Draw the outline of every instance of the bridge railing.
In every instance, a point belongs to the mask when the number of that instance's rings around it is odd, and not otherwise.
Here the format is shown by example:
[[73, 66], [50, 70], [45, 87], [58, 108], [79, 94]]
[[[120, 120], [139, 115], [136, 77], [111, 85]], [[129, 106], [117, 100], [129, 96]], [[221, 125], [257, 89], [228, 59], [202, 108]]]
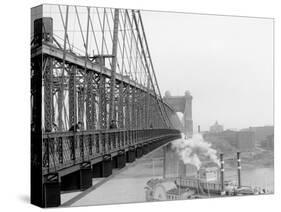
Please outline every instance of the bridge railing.
[[69, 132], [51, 132], [43, 134], [42, 154], [43, 158], [43, 171], [52, 172], [81, 163], [85, 161], [89, 161], [100, 156], [106, 155], [121, 150], [125, 149], [131, 146], [136, 146], [148, 142], [152, 142], [156, 139], [179, 135], [180, 131], [173, 129], [152, 129], [130, 130], [114, 129], [112, 130], [99, 130], [91, 131]]

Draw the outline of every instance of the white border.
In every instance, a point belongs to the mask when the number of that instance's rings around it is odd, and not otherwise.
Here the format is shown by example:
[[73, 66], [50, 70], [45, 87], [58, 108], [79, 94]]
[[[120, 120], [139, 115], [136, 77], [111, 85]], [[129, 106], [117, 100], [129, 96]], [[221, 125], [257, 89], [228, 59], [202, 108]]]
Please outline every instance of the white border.
[[276, 211], [280, 206], [280, 169], [280, 109], [280, 73], [277, 71], [280, 70], [280, 39], [281, 35], [280, 30], [280, 6], [278, 0], [233, 0], [229, 1], [217, 0], [208, 1], [198, 0], [189, 1], [185, 0], [172, 0], [168, 1], [154, 0], [97, 0], [93, 1], [85, 0], [53, 0], [45, 1], [33, 0], [25, 1], [7, 0], [2, 2], [0, 16], [1, 38], [0, 40], [1, 44], [0, 48], [1, 56], [1, 80], [0, 84], [1, 98], [0, 109], [1, 115], [0, 125], [1, 123], [0, 156], [1, 169], [0, 180], [0, 211], [37, 211], [38, 208], [29, 204], [29, 147], [29, 120], [30, 116], [29, 111], [30, 74], [29, 70], [30, 42], [30, 8], [42, 3], [56, 3], [128, 8], [170, 11], [176, 11], [202, 13], [265, 17], [275, 17], [275, 59], [275, 117], [279, 117], [275, 119], [275, 195], [235, 198], [213, 199], [169, 202], [102, 206], [71, 208], [64, 208], [59, 211], [91, 211], [95, 210], [118, 211], [177, 211], [235, 211], [239, 210], [244, 211]]

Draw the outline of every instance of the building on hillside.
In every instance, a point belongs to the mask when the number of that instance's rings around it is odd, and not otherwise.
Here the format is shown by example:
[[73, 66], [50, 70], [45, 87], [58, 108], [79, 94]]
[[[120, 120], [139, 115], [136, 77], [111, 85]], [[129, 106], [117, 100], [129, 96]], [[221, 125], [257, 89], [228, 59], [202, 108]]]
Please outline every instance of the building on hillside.
[[225, 140], [227, 140], [232, 146], [237, 147], [237, 141], [238, 137], [237, 139], [238, 132], [236, 131], [230, 130], [226, 130], [222, 132], [222, 134], [221, 132], [219, 136]]
[[245, 131], [239, 131], [228, 130], [218, 133], [205, 133], [204, 135], [204, 139], [211, 142], [217, 139], [221, 139], [226, 141], [227, 142], [232, 146], [236, 148], [237, 148], [238, 151], [253, 151], [255, 147], [256, 143], [255, 132], [253, 131], [247, 130], [249, 131], [243, 130]]
[[215, 124], [210, 127], [210, 132], [213, 133], [219, 133], [223, 132], [224, 128], [223, 130], [223, 125], [218, 124], [218, 121], [216, 121]]
[[241, 151], [250, 151], [254, 150], [255, 146], [255, 133], [252, 131], [239, 131], [237, 137], [237, 148]]
[[273, 135], [268, 135], [261, 143], [261, 147], [271, 150], [275, 149], [274, 148], [274, 135], [272, 134]]
[[258, 144], [262, 142], [266, 139], [268, 138], [266, 137], [274, 134], [274, 126], [260, 126], [258, 127], [250, 127], [246, 129], [242, 129], [248, 131], [246, 130], [254, 131], [255, 133], [256, 143]]

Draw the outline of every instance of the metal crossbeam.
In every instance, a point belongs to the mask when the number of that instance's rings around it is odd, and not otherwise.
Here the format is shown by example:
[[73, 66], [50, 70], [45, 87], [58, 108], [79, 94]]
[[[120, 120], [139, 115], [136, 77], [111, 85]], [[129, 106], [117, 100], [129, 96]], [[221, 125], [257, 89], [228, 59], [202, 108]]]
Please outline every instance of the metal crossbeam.
[[[43, 18], [41, 27], [46, 29], [41, 36], [42, 40], [38, 40], [39, 35], [35, 35], [31, 50], [33, 79], [42, 79], [40, 86], [32, 85], [34, 103], [32, 114], [34, 124], [36, 120], [36, 113], [41, 112], [37, 105], [42, 104], [42, 118], [39, 130], [43, 129], [43, 144], [42, 149], [45, 173], [74, 166], [84, 161], [110, 154], [151, 141], [165, 137], [175, 137], [179, 135], [179, 131], [173, 129], [171, 118], [176, 113], [170, 106], [163, 102], [148, 46], [140, 11], [117, 9], [48, 5], [57, 11], [57, 15], [50, 13], [48, 17]], [[61, 26], [60, 30], [47, 24], [54, 22], [55, 27]], [[35, 70], [40, 72], [37, 77]], [[71, 25], [73, 20], [76, 25]], [[42, 94], [41, 100], [38, 93]], [[112, 120], [116, 121], [114, 126]], [[82, 126], [78, 125], [80, 121]]]

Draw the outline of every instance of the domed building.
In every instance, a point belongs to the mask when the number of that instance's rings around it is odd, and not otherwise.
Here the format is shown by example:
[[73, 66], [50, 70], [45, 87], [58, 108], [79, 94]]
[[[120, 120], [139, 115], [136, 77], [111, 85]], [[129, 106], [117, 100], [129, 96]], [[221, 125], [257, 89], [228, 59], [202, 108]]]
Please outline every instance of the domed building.
[[218, 124], [218, 121], [216, 121], [215, 124], [210, 127], [210, 132], [213, 133], [219, 133], [224, 131], [223, 126], [223, 125]]
[[171, 97], [171, 93], [168, 89], [165, 93], [165, 97]]

